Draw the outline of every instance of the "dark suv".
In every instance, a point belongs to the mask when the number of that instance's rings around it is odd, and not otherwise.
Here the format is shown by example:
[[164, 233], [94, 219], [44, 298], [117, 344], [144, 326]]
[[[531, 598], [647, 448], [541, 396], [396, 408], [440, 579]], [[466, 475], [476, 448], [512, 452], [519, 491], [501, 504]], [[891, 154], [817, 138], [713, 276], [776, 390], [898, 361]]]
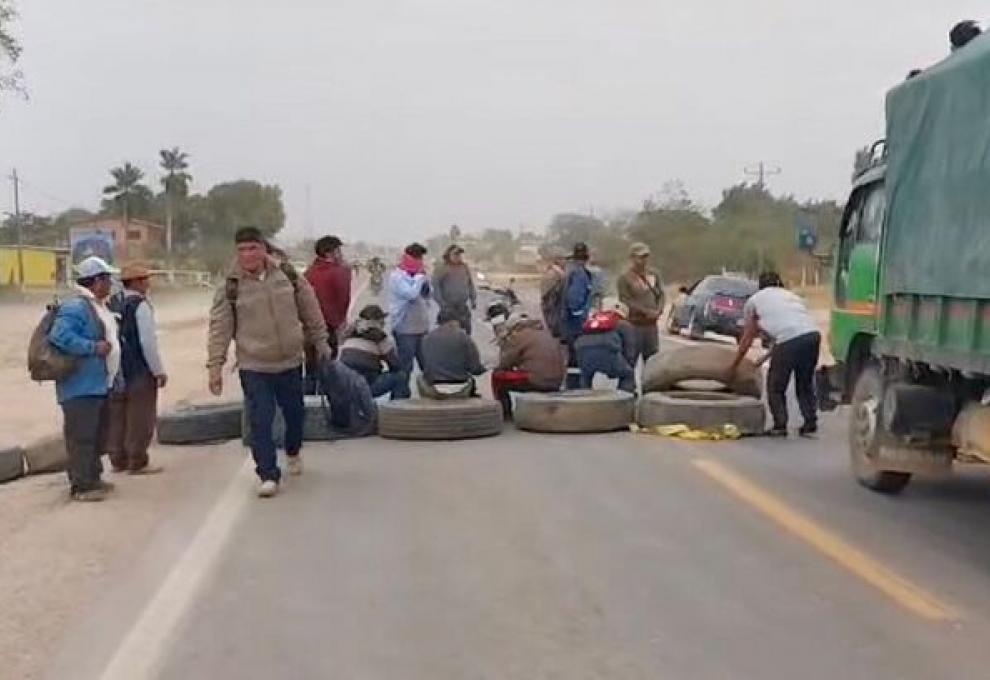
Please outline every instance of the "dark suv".
[[687, 328], [692, 338], [699, 339], [703, 337], [705, 330], [734, 337], [738, 340], [742, 333], [743, 323], [743, 308], [746, 300], [759, 290], [756, 282], [742, 277], [719, 275], [712, 275], [704, 278], [688, 288], [681, 287], [680, 296], [671, 307], [667, 329], [673, 334], [679, 333], [682, 328]]

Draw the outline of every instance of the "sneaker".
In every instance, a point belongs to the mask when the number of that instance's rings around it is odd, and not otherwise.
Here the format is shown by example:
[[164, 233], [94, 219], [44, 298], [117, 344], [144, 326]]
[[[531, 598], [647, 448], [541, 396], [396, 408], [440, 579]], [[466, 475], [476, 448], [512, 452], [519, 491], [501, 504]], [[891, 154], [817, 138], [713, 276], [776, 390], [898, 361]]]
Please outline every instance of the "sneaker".
[[289, 474], [293, 476], [300, 476], [303, 472], [303, 462], [300, 453], [292, 456], [287, 456], [287, 469]]
[[265, 480], [259, 483], [257, 491], [258, 498], [267, 498], [274, 497], [278, 492], [278, 482], [271, 480]]
[[136, 475], [140, 476], [145, 475], [154, 475], [163, 472], [164, 468], [160, 466], [149, 464], [141, 468], [128, 471], [130, 475]]
[[775, 427], [765, 431], [764, 434], [765, 436], [773, 438], [786, 438], [788, 435], [788, 430], [785, 428], [777, 428]]
[[802, 437], [813, 438], [817, 435], [818, 429], [817, 424], [806, 424], [801, 426], [799, 430], [799, 435]]
[[71, 492], [71, 500], [78, 502], [101, 502], [105, 500], [107, 496], [107, 491], [102, 488], [99, 488], [90, 490]]

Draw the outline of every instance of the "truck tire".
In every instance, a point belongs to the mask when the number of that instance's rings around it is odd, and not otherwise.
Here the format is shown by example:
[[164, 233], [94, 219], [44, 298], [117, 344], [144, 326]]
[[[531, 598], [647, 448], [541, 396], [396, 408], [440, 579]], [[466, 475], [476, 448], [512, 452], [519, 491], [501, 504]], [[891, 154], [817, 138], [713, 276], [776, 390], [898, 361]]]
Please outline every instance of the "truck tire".
[[[327, 420], [328, 407], [320, 396], [310, 395], [304, 395], [304, 412], [303, 441], [331, 441], [342, 437], [338, 434], [333, 432]], [[281, 409], [277, 408], [272, 428], [273, 440], [277, 449], [284, 450], [285, 446], [285, 421]], [[246, 448], [251, 448], [251, 427], [247, 409], [243, 409], [241, 425], [241, 437], [242, 443]]]
[[[677, 389], [679, 382], [690, 380], [712, 380], [724, 384], [726, 374], [735, 354], [735, 349], [714, 344], [706, 344], [680, 347], [651, 357], [644, 366], [642, 377], [642, 389], [644, 393], [671, 391]], [[760, 398], [762, 394], [762, 371], [751, 361], [745, 358], [738, 368], [731, 383], [725, 385], [727, 391], [739, 395]]]
[[882, 438], [883, 381], [879, 369], [875, 363], [871, 362], [864, 366], [857, 379], [852, 398], [849, 431], [849, 446], [852, 470], [859, 483], [865, 487], [881, 493], [895, 494], [903, 490], [911, 480], [912, 473], [884, 470], [879, 467], [878, 459]]
[[10, 481], [18, 478], [24, 475], [24, 450], [20, 447], [6, 447], [0, 449], [0, 483]]
[[758, 434], [765, 430], [766, 413], [763, 403], [758, 399], [748, 396], [741, 396], [723, 393], [680, 391], [646, 394], [639, 400], [637, 421], [640, 426], [647, 428], [663, 425], [683, 424], [693, 429], [719, 432], [727, 423], [736, 426], [741, 434]]
[[158, 443], [165, 445], [189, 445], [213, 443], [235, 439], [241, 436], [241, 422], [243, 407], [241, 401], [215, 404], [182, 404], [174, 411], [161, 415], [157, 420]]
[[438, 401], [423, 399], [410, 399], [391, 401], [379, 407], [378, 435], [386, 439], [436, 441], [469, 439], [499, 435], [503, 426], [503, 415], [501, 405], [495, 401], [486, 399], [472, 398], [471, 399]]
[[635, 416], [635, 395], [616, 390], [571, 390], [562, 392], [545, 393], [527, 392], [517, 394], [514, 412], [514, 421], [517, 429], [535, 432], [552, 433], [594, 433], [609, 432], [627, 429]]

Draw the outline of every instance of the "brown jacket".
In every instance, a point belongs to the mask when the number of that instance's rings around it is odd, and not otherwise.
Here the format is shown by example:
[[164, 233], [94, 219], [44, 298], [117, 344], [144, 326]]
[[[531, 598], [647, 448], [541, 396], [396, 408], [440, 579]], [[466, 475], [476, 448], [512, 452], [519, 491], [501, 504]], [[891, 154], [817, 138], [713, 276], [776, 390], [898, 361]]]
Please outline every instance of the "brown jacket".
[[217, 290], [210, 313], [207, 368], [218, 369], [224, 365], [231, 341], [235, 341], [236, 359], [240, 368], [265, 373], [283, 372], [301, 366], [304, 354], [304, 341], [316, 347], [325, 346], [328, 338], [327, 328], [315, 293], [304, 277], [299, 276], [294, 287], [288, 276], [276, 265], [268, 263], [262, 277], [248, 274], [235, 264], [227, 278], [236, 282], [236, 322], [232, 303], [226, 287], [222, 286]]
[[648, 269], [645, 274], [645, 279], [631, 269], [627, 269], [619, 278], [617, 282], [617, 290], [620, 301], [629, 308], [629, 322], [638, 326], [647, 326], [654, 325], [662, 314], [665, 300], [663, 290], [663, 285], [659, 272], [653, 269]]
[[539, 321], [529, 321], [522, 324], [512, 331], [502, 342], [498, 370], [516, 370], [528, 373], [530, 383], [541, 389], [559, 389], [565, 376], [566, 360], [561, 343], [549, 333]]

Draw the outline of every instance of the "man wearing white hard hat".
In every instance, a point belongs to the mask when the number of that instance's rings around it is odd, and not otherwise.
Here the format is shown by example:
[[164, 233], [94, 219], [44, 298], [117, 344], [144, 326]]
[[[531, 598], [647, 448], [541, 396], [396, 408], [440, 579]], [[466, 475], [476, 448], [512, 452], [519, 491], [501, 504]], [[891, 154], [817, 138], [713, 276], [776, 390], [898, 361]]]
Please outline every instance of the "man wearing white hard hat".
[[64, 416], [64, 433], [71, 498], [76, 501], [89, 502], [104, 500], [112, 485], [102, 481], [101, 457], [107, 413], [107, 400], [119, 373], [121, 354], [116, 320], [105, 304], [111, 292], [111, 278], [117, 271], [100, 258], [94, 256], [85, 259], [75, 267], [76, 276], [75, 297], [68, 300], [59, 308], [48, 336], [49, 343], [62, 352], [79, 359], [78, 367], [68, 376], [56, 382], [56, 394]]

